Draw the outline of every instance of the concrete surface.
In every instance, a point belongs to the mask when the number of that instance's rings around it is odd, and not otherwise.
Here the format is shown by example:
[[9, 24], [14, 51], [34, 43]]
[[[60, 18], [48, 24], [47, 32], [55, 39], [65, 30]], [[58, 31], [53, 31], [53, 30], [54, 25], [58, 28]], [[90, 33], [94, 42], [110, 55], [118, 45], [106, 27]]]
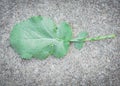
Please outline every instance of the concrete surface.
[[[0, 0], [0, 86], [120, 86], [120, 0]], [[34, 15], [41, 15], [48, 16], [52, 18], [58, 23], [63, 20], [64, 20], [70, 23], [70, 24], [73, 28], [73, 33], [75, 37], [80, 31], [87, 31], [91, 37], [96, 36], [114, 33], [118, 36], [114, 39], [110, 39], [99, 41], [86, 43], [83, 49], [79, 51], [74, 48], [72, 43], [67, 55], [62, 59], [57, 59], [53, 57], [52, 56], [43, 61], [35, 59], [29, 60], [24, 60], [20, 58], [18, 54], [14, 52], [9, 43], [9, 38], [10, 32], [15, 23], [33, 16]]]

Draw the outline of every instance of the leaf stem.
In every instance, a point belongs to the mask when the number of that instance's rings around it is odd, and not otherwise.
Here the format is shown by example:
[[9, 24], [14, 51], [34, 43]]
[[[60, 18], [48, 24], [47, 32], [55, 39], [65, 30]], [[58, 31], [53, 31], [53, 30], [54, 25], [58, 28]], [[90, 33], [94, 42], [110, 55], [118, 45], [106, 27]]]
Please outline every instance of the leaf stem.
[[110, 38], [114, 38], [115, 36], [115, 34], [111, 34], [111, 35], [99, 36], [90, 38], [86, 38], [85, 40], [86, 42], [89, 41], [95, 41], [102, 40]]
[[[90, 41], [95, 41], [102, 40], [110, 38], [114, 38], [115, 36], [115, 34], [109, 34], [111, 35], [100, 36], [88, 38], [84, 39], [85, 42]], [[81, 39], [76, 38], [69, 41], [73, 42], [77, 42]], [[82, 38], [82, 40], [83, 40], [83, 39]]]
[[73, 39], [71, 39], [70, 42], [78, 42], [80, 40], [76, 38]]

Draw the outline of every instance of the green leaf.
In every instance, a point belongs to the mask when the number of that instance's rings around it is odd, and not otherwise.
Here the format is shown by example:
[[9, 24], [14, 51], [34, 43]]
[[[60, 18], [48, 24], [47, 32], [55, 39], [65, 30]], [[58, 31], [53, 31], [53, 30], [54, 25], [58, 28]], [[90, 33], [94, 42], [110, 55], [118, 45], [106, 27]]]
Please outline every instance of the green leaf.
[[22, 58], [29, 59], [33, 57], [41, 59], [45, 59], [46, 58], [50, 55], [54, 55], [55, 57], [59, 58], [63, 57], [67, 53], [70, 43], [70, 41], [72, 37], [72, 32], [70, 26], [65, 22], [63, 22], [57, 27], [54, 22], [50, 19], [42, 16], [35, 16], [33, 17], [32, 17], [15, 25], [12, 30], [10, 36], [10, 42], [12, 47], [14, 48], [17, 53], [19, 53]]
[[73, 39], [76, 40], [74, 43], [75, 48], [80, 50], [83, 46], [85, 42], [86, 37], [87, 39], [88, 33], [86, 32], [80, 32], [77, 37], [78, 38]]

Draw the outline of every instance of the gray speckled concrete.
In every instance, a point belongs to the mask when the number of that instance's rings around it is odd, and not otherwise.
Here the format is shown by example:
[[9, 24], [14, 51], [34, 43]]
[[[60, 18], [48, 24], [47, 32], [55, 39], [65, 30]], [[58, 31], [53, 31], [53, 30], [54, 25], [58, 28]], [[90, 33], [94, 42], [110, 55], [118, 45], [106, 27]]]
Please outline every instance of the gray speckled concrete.
[[[0, 86], [120, 86], [120, 0], [0, 0]], [[73, 46], [73, 44], [71, 44], [71, 46], [67, 55], [62, 59], [57, 59], [53, 57], [52, 56], [43, 61], [34, 59], [30, 60], [24, 60], [20, 58], [18, 54], [14, 52], [9, 43], [9, 38], [10, 32], [15, 23], [33, 16], [34, 15], [41, 15], [48, 16], [52, 18], [58, 23], [63, 20], [64, 20], [70, 23], [70, 24], [73, 28], [73, 36], [75, 36], [81, 31], [87, 31], [91, 37], [95, 36], [109, 34], [114, 33], [118, 36], [114, 39], [109, 39], [100, 41], [92, 42], [88, 42], [81, 51], [76, 50]]]

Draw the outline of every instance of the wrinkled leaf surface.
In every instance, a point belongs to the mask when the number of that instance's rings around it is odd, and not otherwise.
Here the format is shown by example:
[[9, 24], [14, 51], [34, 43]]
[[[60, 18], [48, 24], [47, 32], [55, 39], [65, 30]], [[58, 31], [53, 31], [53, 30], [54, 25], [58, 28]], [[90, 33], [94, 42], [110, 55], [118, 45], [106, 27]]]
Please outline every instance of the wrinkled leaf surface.
[[11, 45], [15, 50], [18, 54], [19, 53], [22, 58], [29, 59], [33, 57], [41, 59], [45, 59], [46, 58], [50, 55], [54, 55], [55, 57], [59, 58], [63, 57], [67, 53], [70, 43], [71, 37], [72, 39], [72, 34], [71, 27], [65, 22], [63, 22], [57, 26], [56, 25], [51, 19], [41, 16], [35, 16], [33, 17], [32, 17], [15, 25], [12, 30], [10, 36], [10, 41]]

